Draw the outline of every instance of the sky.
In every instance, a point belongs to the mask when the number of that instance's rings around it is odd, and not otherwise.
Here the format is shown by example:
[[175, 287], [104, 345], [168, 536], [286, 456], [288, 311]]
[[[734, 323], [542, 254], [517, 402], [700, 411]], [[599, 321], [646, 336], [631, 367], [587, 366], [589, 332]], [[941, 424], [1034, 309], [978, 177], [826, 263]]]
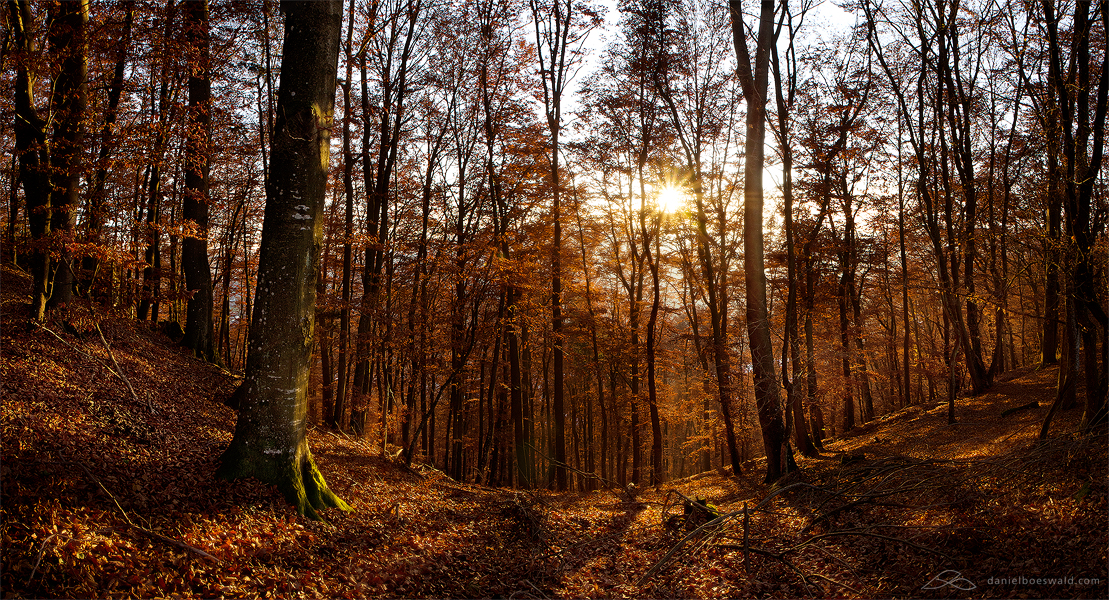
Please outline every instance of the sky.
[[[811, 44], [825, 43], [836, 36], [847, 34], [856, 23], [856, 16], [842, 9], [831, 0], [817, 0], [812, 13], [806, 16], [801, 35]], [[616, 39], [619, 33], [620, 17], [617, 0], [602, 0], [595, 3], [605, 7], [605, 21], [603, 26], [591, 33], [585, 44], [587, 53], [582, 67], [571, 84], [570, 89], [575, 89], [575, 84], [585, 79], [599, 64], [605, 47]], [[764, 185], [768, 196], [777, 195], [779, 186], [782, 180], [780, 167], [770, 164], [764, 172]], [[579, 105], [576, 94], [570, 94], [564, 114], [570, 116]], [[774, 203], [768, 201], [766, 210], [768, 218], [776, 210]], [[773, 147], [767, 147], [767, 156], [772, 157], [777, 152]], [[748, 0], [747, 4], [750, 10], [755, 10], [757, 6], [755, 2]], [[768, 135], [768, 145], [774, 141]]]

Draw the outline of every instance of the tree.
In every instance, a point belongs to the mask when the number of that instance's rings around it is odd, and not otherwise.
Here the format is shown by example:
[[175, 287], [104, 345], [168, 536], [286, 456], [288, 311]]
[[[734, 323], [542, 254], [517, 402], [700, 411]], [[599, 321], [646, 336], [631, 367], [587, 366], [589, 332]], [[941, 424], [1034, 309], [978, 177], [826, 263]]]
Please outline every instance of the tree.
[[[1099, 5], [1101, 31], [1092, 29], [1099, 19], [1091, 14], [1090, 0], [1077, 0], [1073, 5], [1074, 15], [1065, 15], [1065, 4], [1057, 5], [1054, 0], [1041, 0], [1041, 6], [1047, 31], [1048, 94], [1055, 111], [1050, 116], [1056, 127], [1047, 129], [1055, 139], [1047, 139], [1048, 147], [1063, 170], [1059, 197], [1048, 200], [1052, 202], [1062, 201], [1065, 264], [1065, 306], [1063, 362], [1060, 366], [1057, 397], [1042, 425], [1040, 437], [1045, 437], [1052, 417], [1065, 396], [1073, 397], [1079, 374], [1080, 354], [1083, 359], [1086, 381], [1086, 398], [1081, 428], [1088, 429], [1108, 418], [1109, 404], [1109, 319], [1104, 310], [1104, 284], [1097, 286], [1098, 271], [1104, 272], [1104, 265], [1097, 265], [1094, 256], [1095, 232], [1091, 222], [1094, 191], [1103, 158], [1106, 115], [1109, 110], [1109, 52], [1102, 48], [1100, 80], [1095, 89], [1091, 80], [1091, 42], [1095, 35], [1103, 38], [1109, 28], [1109, 7], [1104, 2]], [[1068, 17], [1073, 29], [1068, 32], [1059, 32], [1060, 22]], [[1064, 51], [1063, 36], [1071, 38], [1069, 52]], [[1101, 331], [1101, 352], [1098, 356], [1098, 327]], [[1091, 112], [1090, 100], [1096, 105]]]
[[47, 247], [50, 230], [50, 188], [49, 178], [50, 154], [47, 138], [49, 120], [42, 117], [36, 105], [35, 96], [38, 67], [34, 61], [35, 45], [32, 30], [34, 17], [27, 0], [8, 0], [8, 16], [16, 53], [15, 112], [16, 155], [19, 159], [19, 178], [24, 190], [29, 227], [35, 245], [31, 257], [31, 269], [33, 278], [31, 316], [37, 321], [43, 320], [49, 293], [50, 254]]
[[[119, 113], [119, 106], [123, 91], [128, 55], [132, 41], [132, 30], [136, 10], [134, 0], [126, 0], [121, 7], [124, 13], [122, 28], [122, 33], [115, 42], [115, 61], [112, 78], [107, 92], [108, 98], [104, 121], [101, 128], [96, 172], [91, 183], [87, 210], [86, 239], [93, 244], [100, 244], [102, 231], [105, 221], [105, 201], [107, 180], [110, 165], [118, 164], [111, 156], [113, 149], [119, 145], [113, 135]], [[97, 256], [91, 255], [84, 258], [82, 267], [84, 279], [82, 283], [91, 296], [91, 287], [101, 262]]]
[[[797, 308], [797, 290], [800, 285], [797, 266], [794, 216], [793, 174], [794, 162], [791, 110], [796, 101], [798, 71], [796, 41], [798, 30], [812, 5], [811, 0], [803, 0], [796, 22], [788, 0], [783, 5], [775, 36], [780, 36], [783, 25], [789, 30], [785, 52], [773, 52], [771, 65], [774, 78], [777, 113], [777, 136], [782, 165], [783, 210], [785, 221], [788, 290], [782, 356], [782, 379], [786, 394], [786, 429], [791, 429], [795, 443], [803, 455], [811, 457], [819, 454], [810, 437], [804, 414], [804, 400], [796, 385], [801, 377], [800, 347]], [[785, 68], [783, 73], [781, 54], [785, 55]]]
[[[668, 70], [679, 77], [665, 75], [656, 79], [656, 86], [670, 113], [670, 124], [684, 160], [681, 170], [693, 197], [697, 261], [699, 265], [704, 299], [709, 309], [713, 359], [718, 398], [725, 427], [725, 441], [734, 475], [740, 474], [741, 461], [733, 417], [733, 383], [732, 358], [728, 340], [731, 266], [735, 246], [727, 239], [729, 231], [727, 206], [732, 190], [723, 177], [727, 152], [716, 152], [716, 147], [722, 143], [727, 148], [734, 134], [736, 113], [732, 96], [735, 80], [726, 57], [730, 54], [724, 33], [728, 26], [727, 16], [710, 4], [690, 3], [685, 10], [692, 15], [699, 15], [703, 21], [693, 17], [675, 27], [687, 33], [678, 40], [679, 46], [672, 54]], [[710, 213], [714, 215], [713, 229], [710, 233]], [[721, 161], [717, 154], [725, 154]]]
[[[639, 484], [641, 468], [639, 409], [642, 399], [641, 384], [645, 368], [648, 406], [652, 428], [651, 483], [656, 486], [663, 479], [661, 422], [657, 404], [656, 367], [656, 335], [659, 307], [657, 253], [652, 254], [651, 246], [658, 243], [660, 216], [649, 199], [648, 186], [653, 186], [655, 167], [665, 146], [664, 117], [656, 82], [665, 66], [664, 57], [667, 50], [665, 38], [669, 19], [666, 3], [650, 0], [624, 3], [621, 7], [622, 16], [620, 44], [610, 44], [599, 70], [582, 85], [586, 104], [578, 114], [593, 135], [580, 145], [579, 152], [587, 165], [600, 173], [600, 194], [608, 203], [607, 217], [613, 256], [611, 268], [627, 295], [629, 342], [627, 379], [631, 393], [632, 481]], [[654, 294], [646, 327], [646, 365], [642, 364], [641, 349], [645, 279], [649, 270], [652, 276]]]
[[[144, 210], [146, 216], [144, 262], [142, 292], [137, 310], [138, 318], [144, 321], [148, 316], [153, 321], [158, 321], [160, 305], [161, 271], [161, 230], [160, 226], [163, 171], [166, 167], [166, 153], [169, 143], [171, 125], [176, 119], [180, 87], [179, 66], [171, 47], [170, 41], [174, 36], [177, 25], [177, 4], [169, 1], [164, 9], [162, 17], [164, 25], [157, 52], [152, 54], [152, 68], [160, 71], [157, 77], [157, 122], [149, 124], [156, 131], [149, 155], [145, 158], [150, 163], [149, 172], [143, 179], [145, 186], [146, 200]], [[155, 86], [152, 79], [149, 90], [150, 102], [154, 104]]]
[[62, 2], [51, 8], [51, 26], [50, 41], [52, 52], [60, 64], [60, 72], [53, 82], [52, 105], [54, 128], [51, 144], [51, 161], [50, 228], [56, 240], [61, 243], [60, 258], [54, 267], [50, 286], [49, 305], [56, 306], [71, 302], [74, 290], [74, 267], [68, 241], [72, 239], [80, 195], [80, 182], [84, 165], [83, 156], [87, 102], [87, 45], [86, 34], [89, 15], [88, 0], [78, 0], [71, 2]]
[[239, 413], [233, 440], [220, 459], [217, 477], [228, 479], [251, 477], [276, 485], [300, 514], [319, 519], [318, 510], [328, 507], [352, 510], [326, 486], [306, 441], [309, 360], [312, 352], [316, 293], [329, 148], [342, 15], [342, 0], [311, 2], [283, 1], [286, 26], [276, 119], [272, 139], [270, 173], [262, 235], [257, 291], [244, 380], [235, 394]]
[[[73, 293], [73, 271], [63, 232], [72, 233], [75, 209], [78, 205], [82, 170], [87, 83], [86, 33], [88, 18], [88, 0], [58, 3], [50, 8], [49, 33], [50, 58], [59, 66], [51, 85], [49, 114], [43, 119], [35, 103], [36, 81], [43, 66], [35, 62], [37, 48], [32, 33], [34, 17], [28, 3], [17, 0], [9, 0], [8, 13], [18, 57], [15, 82], [16, 152], [19, 158], [19, 177], [24, 188], [29, 225], [35, 246], [32, 255], [32, 319], [43, 320], [47, 305], [53, 306], [71, 301]], [[56, 265], [52, 263], [51, 254], [59, 249], [62, 256]]]
[[[387, 241], [391, 223], [390, 186], [401, 148], [399, 143], [412, 89], [409, 80], [418, 61], [413, 59], [415, 42], [422, 34], [424, 5], [421, 0], [392, 0], [386, 3], [378, 24], [378, 4], [371, 4], [370, 24], [373, 34], [368, 50], [358, 54], [361, 75], [363, 132], [362, 154], [364, 183], [367, 195], [366, 226], [369, 242], [366, 247], [363, 280], [362, 312], [357, 329], [357, 354], [350, 405], [355, 393], [368, 394], [372, 387], [372, 362], [385, 359], [373, 346], [373, 335], [379, 326], [391, 324], [391, 319], [386, 318], [383, 294], [389, 291], [383, 279], [388, 255]], [[375, 93], [380, 105], [373, 108], [369, 85], [371, 76], [366, 64], [372, 57], [379, 86]], [[336, 397], [336, 422], [342, 427], [345, 397]], [[376, 113], [378, 123], [376, 164], [373, 158], [373, 129], [370, 125]]]
[[744, 270], [745, 274], [747, 326], [751, 352], [756, 401], [767, 460], [767, 481], [777, 481], [784, 473], [783, 457], [784, 430], [779, 399], [778, 383], [774, 371], [773, 347], [767, 307], [762, 225], [763, 201], [762, 177], [764, 166], [767, 92], [770, 54], [773, 50], [774, 9], [772, 0], [762, 0], [754, 63], [746, 44], [741, 0], [729, 0], [734, 44], [737, 53], [739, 77], [747, 104], [744, 176]]
[[553, 226], [551, 280], [551, 315], [553, 346], [553, 436], [554, 484], [559, 491], [567, 488], [565, 437], [564, 376], [564, 351], [562, 306], [561, 231], [561, 204], [559, 164], [563, 93], [581, 64], [581, 49], [590, 31], [601, 24], [601, 14], [579, 0], [531, 0], [531, 10], [534, 22], [545, 114], [550, 138], [550, 168], [552, 203], [551, 221]]
[[210, 264], [208, 258], [209, 185], [211, 126], [211, 85], [209, 61], [209, 39], [208, 0], [189, 0], [184, 3], [184, 36], [187, 46], [188, 76], [188, 117], [185, 151], [185, 187], [182, 212], [187, 232], [182, 243], [182, 267], [189, 296], [187, 300], [185, 334], [182, 344], [193, 352], [196, 357], [211, 361], [218, 360], [214, 345], [212, 316], [213, 302], [213, 288]]
[[355, 3], [351, 0], [348, 13], [347, 36], [344, 53], [345, 67], [345, 77], [340, 83], [343, 97], [342, 154], [343, 160], [344, 218], [341, 287], [340, 326], [338, 348], [338, 379], [337, 392], [333, 401], [325, 401], [324, 420], [329, 426], [338, 429], [342, 424], [344, 402], [347, 392], [347, 374], [352, 306], [351, 298], [354, 222], [354, 186], [353, 177], [355, 162], [352, 146], [352, 134], [351, 125], [354, 118], [352, 102], [352, 75], [355, 58], [354, 41]]

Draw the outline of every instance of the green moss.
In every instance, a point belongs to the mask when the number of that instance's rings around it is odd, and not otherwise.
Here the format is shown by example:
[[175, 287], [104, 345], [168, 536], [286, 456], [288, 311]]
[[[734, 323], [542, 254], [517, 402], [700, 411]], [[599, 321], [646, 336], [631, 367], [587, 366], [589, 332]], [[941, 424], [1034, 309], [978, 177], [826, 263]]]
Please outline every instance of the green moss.
[[329, 489], [310, 452], [305, 441], [294, 455], [276, 454], [268, 455], [257, 452], [245, 451], [241, 443], [233, 442], [221, 457], [216, 477], [227, 480], [253, 477], [263, 482], [277, 486], [289, 503], [295, 507], [299, 515], [315, 520], [323, 520], [319, 512], [326, 508], [336, 508], [348, 512], [354, 510]]

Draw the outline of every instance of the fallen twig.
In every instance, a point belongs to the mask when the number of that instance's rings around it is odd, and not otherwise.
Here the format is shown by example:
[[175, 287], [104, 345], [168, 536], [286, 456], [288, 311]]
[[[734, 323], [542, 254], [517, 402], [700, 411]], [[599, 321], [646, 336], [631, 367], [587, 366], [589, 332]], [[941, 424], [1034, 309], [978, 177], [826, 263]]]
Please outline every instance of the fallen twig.
[[131, 519], [127, 512], [119, 503], [115, 497], [104, 485], [100, 480], [87, 466], [80, 462], [72, 461], [58, 461], [60, 462], [49, 461], [55, 464], [74, 464], [81, 468], [111, 499], [123, 517], [125, 522], [132, 528], [137, 531], [161, 541], [195, 553], [206, 558], [212, 559], [217, 562], [223, 562], [216, 557], [204, 551], [136, 524]]
[[841, 587], [848, 590], [857, 595], [862, 595], [862, 592], [859, 591], [846, 584], [832, 579], [823, 575], [816, 573], [814, 573], [809, 576], [812, 577], [818, 577], [833, 584]]
[[[128, 379], [124, 375], [106, 339], [99, 326], [99, 323], [95, 323], [95, 328], [99, 335], [113, 363], [116, 367], [115, 374], [123, 380], [130, 392], [136, 403], [141, 401]], [[155, 411], [148, 395], [147, 406], [152, 415]]]
[[812, 536], [804, 541], [783, 551], [783, 554], [793, 551], [798, 550], [810, 545], [817, 540], [836, 536], [849, 535], [872, 537], [905, 544], [920, 550], [938, 555], [945, 558], [950, 559], [950, 556], [938, 550], [925, 546], [900, 538], [873, 533], [862, 530], [839, 530]]
[[76, 351], [87, 356], [101, 364], [105, 368], [114, 375], [119, 376], [116, 372], [99, 358], [85, 351], [66, 340], [46, 326], [42, 323], [38, 323], [37, 326], [49, 333], [57, 339]]
[[63, 536], [58, 533], [54, 533], [43, 540], [37, 559], [29, 576], [25, 584], [29, 586], [37, 570], [40, 565], [45, 553], [47, 544], [56, 537], [70, 537], [68, 536]]

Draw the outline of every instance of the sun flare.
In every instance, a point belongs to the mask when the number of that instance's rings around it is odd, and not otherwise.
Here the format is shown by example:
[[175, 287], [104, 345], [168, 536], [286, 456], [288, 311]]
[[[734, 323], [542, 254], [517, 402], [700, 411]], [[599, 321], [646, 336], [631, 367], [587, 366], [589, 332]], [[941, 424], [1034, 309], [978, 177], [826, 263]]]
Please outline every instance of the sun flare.
[[684, 191], [677, 187], [665, 185], [658, 189], [657, 204], [659, 209], [663, 212], [670, 213], [676, 211], [681, 208], [684, 203], [685, 195]]

